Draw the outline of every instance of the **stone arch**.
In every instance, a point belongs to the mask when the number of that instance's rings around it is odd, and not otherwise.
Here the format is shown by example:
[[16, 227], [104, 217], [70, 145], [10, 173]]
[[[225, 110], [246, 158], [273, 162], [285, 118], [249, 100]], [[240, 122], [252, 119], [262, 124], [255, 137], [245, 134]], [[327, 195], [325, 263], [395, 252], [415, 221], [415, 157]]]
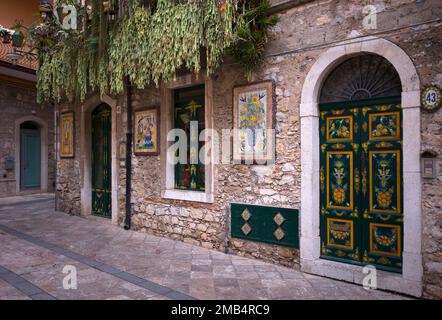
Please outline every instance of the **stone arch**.
[[118, 224], [119, 209], [118, 192], [119, 179], [118, 150], [118, 140], [117, 115], [119, 112], [116, 100], [106, 95], [102, 96], [96, 94], [87, 99], [81, 104], [80, 145], [80, 161], [81, 183], [81, 215], [86, 216], [91, 215], [92, 209], [92, 160], [91, 156], [92, 152], [91, 135], [91, 116], [93, 109], [103, 103], [109, 106], [112, 110], [112, 130], [111, 137], [112, 141], [111, 146], [112, 150], [111, 155], [111, 163], [112, 179], [111, 183], [112, 197], [112, 223]]
[[385, 39], [373, 37], [366, 37], [361, 39], [345, 41], [324, 52], [314, 64], [310, 70], [303, 85], [300, 108], [301, 128], [301, 246], [300, 251], [301, 267], [303, 271], [357, 283], [361, 283], [365, 275], [362, 271], [362, 267], [344, 264], [320, 259], [319, 204], [319, 110], [318, 103], [321, 89], [325, 79], [336, 66], [355, 55], [363, 53], [372, 53], [383, 57], [393, 65], [400, 77], [402, 88], [403, 130], [403, 145], [404, 219], [403, 271], [401, 275], [378, 271], [378, 287], [421, 297], [422, 291], [422, 276], [423, 272], [421, 248], [422, 235], [420, 153], [420, 81], [415, 67], [410, 58], [400, 47]]
[[14, 163], [16, 186], [16, 194], [21, 193], [21, 189], [20, 162], [20, 153], [21, 147], [20, 128], [23, 123], [27, 122], [31, 122], [35, 124], [39, 127], [41, 135], [41, 154], [40, 175], [41, 179], [39, 192], [47, 192], [48, 190], [48, 125], [46, 121], [36, 116], [32, 115], [19, 118], [15, 122], [14, 128], [15, 158]]

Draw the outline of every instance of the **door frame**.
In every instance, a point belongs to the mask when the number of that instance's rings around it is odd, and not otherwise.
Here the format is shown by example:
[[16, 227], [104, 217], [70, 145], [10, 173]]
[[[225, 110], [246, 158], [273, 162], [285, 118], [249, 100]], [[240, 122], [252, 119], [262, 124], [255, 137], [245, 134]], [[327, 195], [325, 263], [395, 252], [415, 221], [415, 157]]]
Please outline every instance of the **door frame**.
[[80, 164], [81, 186], [81, 216], [92, 216], [92, 141], [91, 137], [92, 113], [95, 108], [101, 104], [107, 104], [111, 109], [111, 172], [112, 176], [111, 181], [111, 187], [112, 199], [111, 203], [112, 213], [112, 224], [118, 224], [119, 210], [118, 190], [119, 182], [118, 148], [117, 121], [117, 114], [121, 114], [121, 107], [117, 106], [117, 100], [113, 99], [106, 95], [102, 97], [98, 94], [89, 98], [81, 105], [80, 132]]
[[[42, 119], [38, 117], [34, 116], [27, 116], [19, 118], [15, 122], [15, 138], [14, 136], [15, 146], [14, 164], [16, 187], [16, 194], [22, 194], [35, 193], [39, 192], [44, 193], [48, 191], [48, 126], [46, 122]], [[25, 122], [32, 122], [38, 126], [40, 131], [40, 146], [41, 157], [40, 164], [40, 188], [36, 189], [22, 189], [21, 184], [21, 125]]]
[[421, 187], [420, 158], [421, 136], [420, 125], [420, 84], [419, 77], [411, 59], [403, 50], [393, 43], [384, 39], [370, 36], [342, 42], [322, 53], [312, 67], [306, 77], [302, 91], [300, 108], [301, 136], [301, 222], [300, 255], [301, 271], [361, 284], [367, 274], [363, 274], [363, 267], [320, 259], [320, 235], [319, 222], [320, 204], [319, 173], [320, 169], [319, 150], [319, 106], [318, 102], [322, 85], [329, 73], [342, 62], [355, 55], [362, 53], [371, 53], [379, 55], [386, 59], [396, 68], [402, 83], [402, 91], [401, 104], [403, 115], [403, 151], [404, 219], [403, 269], [401, 275], [377, 270], [377, 282], [378, 288], [390, 290], [417, 296], [422, 296], [422, 279], [423, 271], [421, 247], [422, 235]]

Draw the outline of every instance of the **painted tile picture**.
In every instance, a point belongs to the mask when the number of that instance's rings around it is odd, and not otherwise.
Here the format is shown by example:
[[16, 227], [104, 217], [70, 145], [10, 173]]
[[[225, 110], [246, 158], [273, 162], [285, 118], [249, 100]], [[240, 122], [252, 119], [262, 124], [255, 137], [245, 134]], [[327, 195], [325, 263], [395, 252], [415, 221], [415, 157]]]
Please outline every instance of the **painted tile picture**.
[[61, 139], [60, 144], [60, 157], [65, 158], [74, 158], [74, 112], [66, 112], [61, 114], [60, 121], [60, 135]]
[[157, 107], [151, 107], [146, 109], [140, 110], [134, 112], [134, 153], [137, 155], [159, 155], [159, 113]]
[[233, 124], [234, 131], [233, 148], [233, 157], [234, 161], [264, 161], [269, 162], [274, 161], [274, 136], [273, 132], [274, 104], [274, 85], [271, 80], [233, 88], [233, 95], [234, 99], [233, 104], [234, 119]]

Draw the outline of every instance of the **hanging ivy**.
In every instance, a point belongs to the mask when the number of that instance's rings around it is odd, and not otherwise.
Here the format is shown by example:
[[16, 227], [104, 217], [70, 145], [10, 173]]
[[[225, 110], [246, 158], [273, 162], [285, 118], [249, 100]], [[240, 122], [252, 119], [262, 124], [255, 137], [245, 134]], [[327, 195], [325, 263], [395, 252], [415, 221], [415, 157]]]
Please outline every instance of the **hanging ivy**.
[[[254, 7], [244, 3], [239, 5], [238, 0], [189, 0], [185, 1], [165, 0], [150, 1], [128, 0], [125, 12], [114, 19], [110, 19], [106, 11], [108, 7], [116, 5], [116, 0], [106, 2], [106, 8], [101, 0], [89, 0], [84, 8], [76, 5], [80, 23], [77, 30], [63, 30], [50, 21], [36, 28], [34, 32], [35, 42], [40, 54], [40, 67], [37, 74], [38, 97], [39, 101], [69, 99], [84, 100], [88, 91], [98, 90], [102, 93], [121, 94], [124, 90], [124, 79], [127, 75], [132, 83], [139, 88], [152, 84], [158, 85], [163, 81], [173, 81], [178, 69], [184, 67], [197, 74], [201, 69], [201, 47], [205, 50], [205, 63], [209, 76], [219, 66], [226, 51], [236, 45], [256, 41], [256, 37], [245, 37], [244, 29], [255, 30], [257, 25], [261, 31], [269, 23], [262, 25], [259, 19], [265, 8], [254, 12]], [[230, 49], [237, 61], [249, 71], [249, 63], [241, 63], [240, 52]], [[70, 0], [72, 4], [76, 4], [76, 0]]]
[[228, 53], [232, 55], [236, 63], [242, 66], [248, 78], [250, 78], [252, 73], [262, 62], [264, 53], [268, 40], [268, 29], [276, 25], [279, 20], [277, 16], [269, 16], [268, 13], [271, 5], [269, 0], [247, 0], [242, 3], [243, 9], [243, 19], [240, 20], [236, 29], [236, 40], [228, 49]]

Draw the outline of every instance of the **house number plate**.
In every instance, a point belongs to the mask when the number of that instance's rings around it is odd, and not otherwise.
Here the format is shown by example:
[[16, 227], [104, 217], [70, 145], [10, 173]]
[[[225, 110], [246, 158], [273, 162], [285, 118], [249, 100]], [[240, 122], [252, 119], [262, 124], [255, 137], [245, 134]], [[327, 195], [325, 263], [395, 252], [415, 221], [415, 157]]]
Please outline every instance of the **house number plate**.
[[438, 87], [432, 86], [427, 88], [426, 88], [422, 94], [422, 105], [423, 109], [430, 112], [434, 112], [440, 108], [441, 104], [441, 91]]

